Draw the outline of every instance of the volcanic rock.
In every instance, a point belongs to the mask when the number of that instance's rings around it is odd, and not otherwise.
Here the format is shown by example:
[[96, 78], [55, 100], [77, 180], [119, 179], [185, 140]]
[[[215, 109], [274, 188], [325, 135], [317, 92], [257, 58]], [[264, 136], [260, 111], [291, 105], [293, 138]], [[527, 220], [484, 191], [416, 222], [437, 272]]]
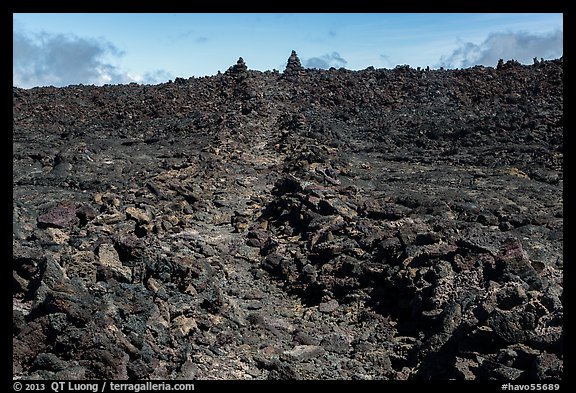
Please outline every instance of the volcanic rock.
[[225, 73], [203, 78], [179, 78], [170, 84], [13, 88], [13, 247], [12, 270], [13, 322], [13, 378], [41, 380], [264, 379], [381, 379], [442, 380], [558, 381], [563, 378], [563, 59], [544, 60], [528, 65], [503, 60], [496, 66], [449, 70], [413, 69], [408, 66], [357, 71], [304, 69], [293, 51], [284, 72], [249, 70], [242, 58]]
[[292, 50], [290, 57], [288, 59], [286, 67], [284, 71], [284, 74], [289, 76], [293, 76], [301, 74], [304, 69], [301, 64], [300, 60], [296, 53], [296, 51]]

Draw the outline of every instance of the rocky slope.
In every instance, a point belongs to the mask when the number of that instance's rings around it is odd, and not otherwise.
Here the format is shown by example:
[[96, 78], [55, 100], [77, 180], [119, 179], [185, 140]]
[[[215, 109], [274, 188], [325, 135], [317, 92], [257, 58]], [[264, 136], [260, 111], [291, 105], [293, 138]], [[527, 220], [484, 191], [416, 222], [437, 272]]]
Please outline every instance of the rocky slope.
[[524, 65], [511, 61], [490, 67], [455, 70], [421, 70], [403, 66], [390, 70], [369, 68], [363, 71], [303, 69], [293, 52], [283, 73], [250, 71], [242, 59], [223, 74], [211, 77], [182, 79], [159, 85], [80, 86], [13, 89], [13, 378], [62, 379], [444, 379], [554, 380], [563, 378], [563, 59]]

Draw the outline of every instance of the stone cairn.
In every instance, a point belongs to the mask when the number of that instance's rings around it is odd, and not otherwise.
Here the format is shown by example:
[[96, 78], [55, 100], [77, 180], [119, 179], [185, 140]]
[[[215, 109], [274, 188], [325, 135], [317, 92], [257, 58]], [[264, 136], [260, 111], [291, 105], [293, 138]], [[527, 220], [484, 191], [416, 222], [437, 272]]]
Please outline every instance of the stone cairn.
[[286, 68], [284, 71], [284, 75], [289, 76], [295, 76], [300, 75], [302, 74], [304, 70], [296, 53], [293, 49], [288, 60]]
[[247, 72], [248, 68], [244, 61], [242, 57], [239, 57], [239, 58], [236, 64], [232, 66], [227, 70], [226, 74], [233, 76], [234, 76], [238, 79], [243, 79], [247, 76]]

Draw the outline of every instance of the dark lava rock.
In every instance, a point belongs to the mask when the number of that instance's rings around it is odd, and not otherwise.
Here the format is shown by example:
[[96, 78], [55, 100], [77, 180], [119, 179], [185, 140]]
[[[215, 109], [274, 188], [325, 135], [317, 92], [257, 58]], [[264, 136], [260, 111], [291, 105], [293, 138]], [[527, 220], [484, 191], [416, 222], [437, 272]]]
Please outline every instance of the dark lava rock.
[[45, 228], [50, 227], [63, 228], [72, 226], [80, 222], [76, 214], [76, 206], [69, 204], [59, 204], [38, 217], [38, 226]]
[[296, 51], [292, 50], [291, 54], [287, 62], [286, 69], [285, 67], [284, 74], [287, 75], [297, 75], [301, 73], [304, 69], [302, 66], [300, 61], [296, 53]]
[[171, 84], [13, 88], [13, 157], [12, 358], [14, 379], [60, 380], [73, 379], [139, 380], [166, 379], [486, 379], [508, 381], [557, 381], [563, 379], [563, 58], [526, 65], [504, 60], [496, 66], [453, 70], [412, 69], [408, 66], [357, 71], [305, 69], [293, 51], [283, 72], [249, 70], [242, 58], [224, 73], [204, 78], [178, 78]]

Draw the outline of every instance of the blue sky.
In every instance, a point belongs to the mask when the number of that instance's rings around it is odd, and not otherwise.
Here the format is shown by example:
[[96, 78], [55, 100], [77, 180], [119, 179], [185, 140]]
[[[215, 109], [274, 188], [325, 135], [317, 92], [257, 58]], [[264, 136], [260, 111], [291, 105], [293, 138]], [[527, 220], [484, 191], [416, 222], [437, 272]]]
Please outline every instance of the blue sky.
[[176, 77], [200, 77], [226, 71], [241, 55], [249, 68], [262, 71], [276, 69], [282, 71], [292, 50], [296, 50], [303, 65], [312, 68], [344, 67], [354, 71], [370, 66], [377, 68], [393, 68], [397, 65], [407, 64], [413, 67], [459, 68], [477, 65], [495, 66], [499, 58], [516, 60], [529, 64], [533, 57], [557, 58], [563, 55], [563, 15], [550, 13], [538, 14], [372, 14], [349, 13], [311, 14], [298, 13], [290, 14], [126, 14], [21, 13], [13, 15], [13, 81], [15, 86], [24, 87], [51, 85], [122, 83], [161, 83]]

